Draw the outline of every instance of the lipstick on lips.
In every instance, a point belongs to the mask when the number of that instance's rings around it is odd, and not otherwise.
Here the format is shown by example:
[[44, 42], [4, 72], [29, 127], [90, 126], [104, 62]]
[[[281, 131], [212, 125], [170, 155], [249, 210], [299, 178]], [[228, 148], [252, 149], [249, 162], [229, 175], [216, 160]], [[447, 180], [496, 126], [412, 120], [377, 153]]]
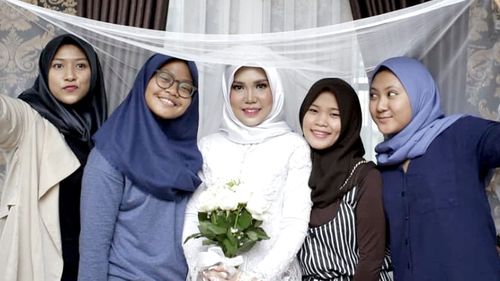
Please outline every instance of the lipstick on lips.
[[249, 117], [253, 117], [257, 115], [260, 111], [260, 109], [258, 108], [246, 108], [242, 109], [243, 113], [247, 116]]
[[324, 138], [325, 138], [330, 135], [330, 133], [325, 131], [315, 130], [311, 130], [312, 134], [317, 138], [323, 139]]

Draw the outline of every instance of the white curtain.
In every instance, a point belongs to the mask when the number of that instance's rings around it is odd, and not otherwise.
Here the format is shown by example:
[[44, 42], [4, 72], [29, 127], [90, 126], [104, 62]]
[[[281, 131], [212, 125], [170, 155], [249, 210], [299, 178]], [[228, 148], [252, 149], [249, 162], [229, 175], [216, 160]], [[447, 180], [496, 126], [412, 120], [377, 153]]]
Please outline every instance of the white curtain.
[[171, 0], [169, 4], [169, 14], [167, 20], [167, 31], [209, 34], [239, 34], [262, 33], [289, 31], [326, 26], [353, 20], [348, 0], [220, 0]]

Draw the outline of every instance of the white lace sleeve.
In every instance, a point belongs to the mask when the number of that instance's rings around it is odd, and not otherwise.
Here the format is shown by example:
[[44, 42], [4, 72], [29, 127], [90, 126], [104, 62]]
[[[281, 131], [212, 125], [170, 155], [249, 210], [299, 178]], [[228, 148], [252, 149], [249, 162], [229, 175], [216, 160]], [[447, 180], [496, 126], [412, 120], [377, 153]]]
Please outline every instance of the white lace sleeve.
[[282, 216], [279, 233], [280, 236], [262, 259], [251, 271], [259, 273], [265, 280], [301, 280], [300, 271], [298, 268], [295, 257], [301, 246], [305, 238], [307, 232], [311, 207], [310, 190], [308, 184], [311, 168], [310, 153], [309, 146], [301, 139], [300, 145], [294, 151], [290, 158], [288, 174], [284, 188], [284, 198], [281, 212]]

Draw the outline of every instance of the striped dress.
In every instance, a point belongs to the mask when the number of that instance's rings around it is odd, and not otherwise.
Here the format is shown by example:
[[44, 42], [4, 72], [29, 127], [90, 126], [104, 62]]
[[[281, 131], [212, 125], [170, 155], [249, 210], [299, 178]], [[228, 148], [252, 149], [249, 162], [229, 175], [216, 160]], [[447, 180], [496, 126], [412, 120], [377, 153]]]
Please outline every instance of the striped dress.
[[[344, 196], [340, 204], [338, 212], [334, 219], [323, 225], [317, 227], [309, 228], [307, 236], [298, 255], [303, 273], [303, 280], [308, 281], [324, 280], [347, 281], [352, 280], [358, 263], [359, 257], [356, 235], [356, 228], [355, 211], [357, 203], [356, 193], [357, 187], [355, 187]], [[380, 281], [392, 280], [392, 273], [389, 272], [390, 264], [390, 259], [386, 254], [380, 274]]]

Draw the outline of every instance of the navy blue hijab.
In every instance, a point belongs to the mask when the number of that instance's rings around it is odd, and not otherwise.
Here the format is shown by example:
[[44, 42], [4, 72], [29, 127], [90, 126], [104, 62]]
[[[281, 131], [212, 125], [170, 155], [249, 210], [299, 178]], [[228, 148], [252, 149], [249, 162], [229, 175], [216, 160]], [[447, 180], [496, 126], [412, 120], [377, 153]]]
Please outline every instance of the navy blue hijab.
[[[174, 201], [178, 195], [193, 193], [201, 182], [197, 174], [202, 165], [202, 157], [197, 146], [197, 137], [199, 113], [198, 108], [198, 91], [193, 95], [191, 103], [183, 115], [175, 119], [161, 119], [152, 112], [146, 104], [145, 93], [149, 80], [155, 75], [155, 71], [170, 61], [176, 59], [160, 54], [155, 54], [147, 61], [139, 72], [130, 93], [94, 136], [95, 146], [110, 163], [127, 177], [138, 187], [144, 191], [163, 200]], [[198, 75], [196, 65], [192, 62], [186, 61], [193, 80], [193, 84], [197, 87]]]

